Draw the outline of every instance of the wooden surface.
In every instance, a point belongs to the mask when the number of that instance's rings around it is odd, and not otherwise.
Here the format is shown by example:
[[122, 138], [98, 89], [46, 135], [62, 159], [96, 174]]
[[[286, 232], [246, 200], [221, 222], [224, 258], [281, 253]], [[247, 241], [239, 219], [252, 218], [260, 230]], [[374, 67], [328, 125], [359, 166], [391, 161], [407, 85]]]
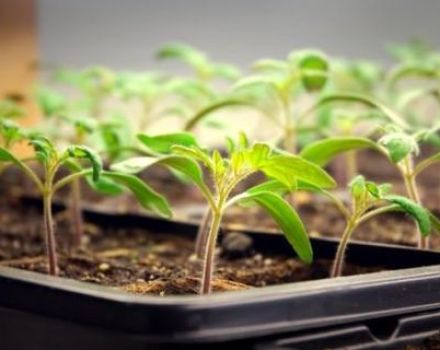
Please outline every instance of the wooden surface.
[[37, 110], [35, 104], [32, 102], [30, 94], [37, 75], [37, 38], [35, 4], [35, 0], [0, 0], [0, 95], [2, 99], [6, 97], [16, 99], [22, 103], [24, 108], [28, 111], [28, 117], [23, 121], [27, 124], [33, 122], [37, 117]]
[[[37, 40], [36, 17], [36, 2], [33, 0], [0, 0], [0, 98], [11, 98], [20, 103], [27, 113], [27, 117], [23, 119], [22, 123], [26, 125], [31, 125], [37, 120], [39, 114], [36, 105], [32, 100], [32, 91], [37, 75]], [[19, 147], [18, 152], [27, 153], [27, 148], [23, 145]]]

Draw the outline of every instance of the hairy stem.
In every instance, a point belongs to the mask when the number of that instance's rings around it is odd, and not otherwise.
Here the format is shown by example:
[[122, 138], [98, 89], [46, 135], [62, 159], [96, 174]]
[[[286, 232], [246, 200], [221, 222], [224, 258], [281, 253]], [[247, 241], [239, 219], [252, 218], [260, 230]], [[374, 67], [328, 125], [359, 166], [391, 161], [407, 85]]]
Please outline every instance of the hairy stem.
[[293, 154], [297, 153], [296, 152], [297, 145], [296, 144], [296, 140], [295, 129], [292, 127], [287, 126], [284, 132], [283, 146], [284, 150]]
[[357, 224], [355, 220], [349, 220], [347, 223], [338, 246], [335, 258], [333, 264], [331, 272], [331, 277], [338, 277], [342, 275], [344, 264], [345, 254], [349, 240]]
[[71, 174], [63, 178], [56, 183], [53, 187], [53, 192], [55, 192], [67, 185], [73, 181], [89, 174], [92, 172], [92, 169], [86, 169]]
[[203, 254], [204, 247], [206, 246], [206, 243], [209, 231], [209, 224], [211, 220], [212, 215], [211, 214], [211, 209], [208, 207], [201, 220], [197, 234], [195, 246], [195, 253], [197, 257], [198, 258], [202, 258]]
[[202, 282], [201, 287], [200, 294], [209, 294], [211, 291], [211, 284], [213, 275], [215, 258], [215, 251], [218, 233], [222, 216], [222, 212], [218, 210], [213, 212], [209, 231], [207, 236], [207, 240], [206, 245], [204, 248], [203, 265], [203, 269]]
[[45, 237], [47, 256], [48, 260], [49, 272], [50, 275], [58, 275], [58, 266], [56, 248], [56, 242], [54, 228], [54, 224], [52, 214], [52, 195], [51, 191], [46, 191], [43, 195], [44, 215], [44, 219]]
[[74, 246], [77, 247], [81, 246], [83, 234], [84, 230], [83, 219], [81, 204], [81, 185], [80, 180], [81, 179], [77, 178], [72, 181], [71, 186], [71, 193], [72, 199], [71, 203], [72, 221], [74, 232], [73, 230], [74, 240]]
[[138, 128], [138, 132], [141, 133], [145, 132], [150, 123], [150, 118], [152, 107], [150, 101], [146, 100], [142, 101], [142, 110], [143, 108], [140, 118]]
[[354, 151], [349, 151], [345, 154], [346, 166], [346, 173], [347, 183], [356, 176], [358, 172], [357, 163], [356, 152]]
[[[413, 161], [411, 156], [407, 156], [403, 161], [401, 168], [401, 172], [404, 179], [405, 187], [409, 198], [418, 204], [421, 204], [421, 201], [416, 182], [415, 178], [415, 174], [413, 171]], [[418, 229], [418, 249], [429, 249], [430, 245], [430, 241], [429, 237], [424, 237]]]

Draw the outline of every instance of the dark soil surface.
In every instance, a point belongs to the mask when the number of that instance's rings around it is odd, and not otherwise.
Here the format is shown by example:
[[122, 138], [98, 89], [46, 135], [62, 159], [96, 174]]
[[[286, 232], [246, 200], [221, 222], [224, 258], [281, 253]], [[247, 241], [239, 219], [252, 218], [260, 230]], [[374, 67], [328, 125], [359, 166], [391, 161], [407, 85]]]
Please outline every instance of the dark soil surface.
[[[122, 229], [105, 229], [91, 225], [85, 225], [88, 240], [82, 249], [69, 250], [71, 233], [67, 214], [57, 214], [57, 235], [60, 242], [60, 261], [61, 275], [70, 278], [118, 287], [131, 292], [165, 294], [194, 293], [198, 291], [200, 263], [193, 255], [193, 239], [177, 236], [172, 233], [160, 234], [146, 230]], [[14, 202], [11, 198], [34, 193], [32, 187], [14, 169], [9, 169], [2, 176], [2, 184], [9, 183], [9, 194], [2, 197], [13, 201], [9, 207], [2, 200], [0, 222], [0, 264], [42, 272], [46, 271], [42, 237], [41, 216], [35, 209], [23, 208], [19, 201]], [[267, 256], [251, 250], [244, 256], [232, 260], [220, 247], [213, 290], [234, 290], [327, 277], [331, 262], [318, 260], [309, 268], [293, 257]], [[330, 203], [321, 198], [305, 193], [295, 194], [295, 205], [311, 235], [340, 237], [345, 223], [339, 211]], [[190, 186], [177, 182], [166, 170], [158, 169], [143, 175], [146, 181], [169, 198], [176, 210], [176, 218], [199, 222], [203, 210], [203, 203], [197, 191]], [[364, 223], [353, 235], [353, 239], [369, 241], [415, 245], [417, 234], [414, 223], [401, 213], [387, 214]], [[258, 208], [232, 208], [225, 217], [224, 223], [231, 229], [240, 231], [245, 228], [277, 230], [275, 224]], [[372, 153], [360, 153], [360, 171], [368, 178], [381, 182], [392, 182], [397, 193], [403, 191], [399, 176], [386, 160]], [[84, 205], [94, 206], [100, 210], [115, 212], [143, 212], [128, 195], [105, 199], [93, 193], [84, 186]], [[424, 204], [439, 214], [440, 180], [438, 169], [433, 168], [418, 179]], [[354, 266], [347, 266], [345, 274], [357, 274], [367, 270]], [[440, 248], [440, 236], [432, 236], [432, 248]], [[58, 196], [67, 203], [68, 193], [67, 189]], [[252, 178], [244, 187], [248, 186], [258, 179]]]
[[[55, 214], [59, 251], [60, 276], [120, 288], [128, 292], [160, 294], [185, 294], [198, 293], [200, 263], [193, 255], [193, 238], [171, 233], [160, 233], [138, 229], [105, 229], [90, 224], [86, 225], [87, 241], [82, 249], [69, 250], [71, 234], [65, 212]], [[312, 266], [307, 266], [294, 257], [267, 255], [254, 251], [251, 247], [234, 258], [224, 244], [219, 246], [216, 268], [216, 277], [213, 284], [214, 291], [225, 291], [246, 289], [256, 287], [329, 277], [330, 260], [316, 260]], [[18, 201], [7, 206], [2, 202], [0, 209], [2, 214], [0, 218], [0, 266], [10, 266], [45, 273], [47, 270], [40, 213], [36, 209], [24, 208]], [[363, 268], [347, 264], [344, 274], [355, 274], [380, 270], [380, 268]]]

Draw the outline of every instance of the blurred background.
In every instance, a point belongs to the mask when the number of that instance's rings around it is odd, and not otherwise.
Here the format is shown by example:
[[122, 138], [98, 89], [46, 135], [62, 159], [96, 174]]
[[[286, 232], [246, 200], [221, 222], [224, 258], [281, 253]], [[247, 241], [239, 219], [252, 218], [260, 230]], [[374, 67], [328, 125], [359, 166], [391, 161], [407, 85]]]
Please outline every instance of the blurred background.
[[421, 38], [436, 46], [440, 45], [439, 27], [440, 1], [434, 0], [270, 0], [74, 0], [37, 0], [36, 4], [38, 20], [38, 35], [42, 61], [80, 66], [98, 63], [109, 65], [116, 68], [147, 68], [158, 64], [153, 57], [153, 52], [167, 41], [182, 41], [208, 52], [219, 60], [229, 61], [244, 67], [258, 58], [270, 56], [283, 58], [291, 49], [307, 47], [319, 47], [332, 55], [385, 60], [387, 56], [383, 48], [389, 43], [404, 42], [412, 38]]
[[409, 0], [237, 0], [69, 0], [0, 0], [0, 93], [2, 97], [21, 96], [33, 119], [38, 114], [26, 98], [38, 75], [38, 65], [45, 71], [61, 66], [80, 68], [97, 64], [119, 69], [158, 69], [180, 73], [189, 71], [179, 63], [170, 61], [158, 62], [154, 57], [154, 52], [163, 44], [172, 41], [184, 42], [207, 52], [217, 60], [236, 64], [245, 70], [255, 59], [267, 57], [282, 58], [293, 48], [317, 47], [331, 55], [387, 61], [391, 59], [384, 48], [391, 43], [402, 43], [414, 38], [420, 38], [435, 47], [440, 46], [439, 25], [440, 1], [434, 0], [413, 1]]

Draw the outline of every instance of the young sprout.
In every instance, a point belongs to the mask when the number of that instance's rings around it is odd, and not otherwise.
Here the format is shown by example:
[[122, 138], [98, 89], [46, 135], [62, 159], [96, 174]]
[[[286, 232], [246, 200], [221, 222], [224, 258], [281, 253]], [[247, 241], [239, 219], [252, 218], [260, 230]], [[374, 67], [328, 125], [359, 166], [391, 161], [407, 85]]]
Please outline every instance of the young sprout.
[[[89, 117], [79, 116], [75, 107], [67, 102], [65, 98], [55, 90], [40, 86], [37, 92], [38, 101], [44, 117], [44, 134], [59, 143], [63, 143], [69, 141], [74, 144], [91, 144], [91, 136], [104, 128], [104, 122]], [[83, 220], [81, 204], [81, 186], [80, 179], [78, 178], [71, 182], [70, 186], [71, 190], [71, 201], [70, 208], [72, 213], [71, 217], [73, 229], [74, 245], [78, 247], [82, 244], [83, 230]], [[106, 133], [110, 132], [106, 129]]]
[[116, 73], [104, 66], [93, 66], [82, 71], [78, 71], [66, 69], [59, 70], [56, 74], [56, 79], [78, 88], [82, 93], [84, 98], [83, 103], [85, 103], [91, 116], [97, 119], [103, 118], [103, 105], [106, 98], [115, 93], [116, 79]]
[[2, 100], [0, 100], [0, 118], [1, 120], [6, 119], [15, 119], [23, 117], [25, 115], [25, 111], [16, 103], [10, 100], [6, 99]]
[[326, 84], [329, 67], [326, 56], [321, 51], [309, 50], [291, 53], [286, 61], [281, 61], [269, 59], [259, 61], [253, 66], [260, 74], [239, 80], [235, 85], [232, 92], [226, 97], [216, 101], [199, 112], [187, 123], [186, 130], [191, 130], [202, 120], [213, 112], [227, 107], [240, 106], [249, 107], [260, 111], [276, 125], [281, 131], [281, 141], [284, 150], [295, 153], [298, 145], [298, 138], [299, 134], [313, 131], [315, 127], [304, 124], [305, 115], [300, 112], [296, 106], [299, 98], [308, 93], [320, 92]]
[[[336, 148], [343, 147], [337, 154], [344, 153], [345, 159], [344, 166], [345, 174], [338, 174], [337, 178], [338, 182], [341, 186], [345, 186], [347, 181], [357, 175], [357, 161], [355, 151], [360, 148], [370, 147], [371, 142], [368, 142], [368, 138], [377, 131], [377, 126], [386, 123], [392, 123], [403, 128], [407, 128], [408, 124], [397, 112], [372, 97], [363, 94], [342, 92], [331, 92], [320, 97], [305, 113], [305, 116], [314, 112], [331, 111], [325, 115], [325, 118], [320, 119], [319, 127], [322, 134], [334, 139], [333, 144]], [[354, 127], [364, 121], [366, 122], [370, 121], [371, 126], [363, 125], [363, 133], [359, 136]], [[335, 137], [332, 128], [335, 124], [342, 126], [340, 135]], [[320, 141], [315, 144], [310, 144], [304, 147], [303, 152], [309, 152], [308, 148], [318, 146]], [[323, 150], [320, 146], [315, 150], [311, 150], [312, 153], [318, 153], [322, 152], [326, 153], [330, 150]], [[333, 108], [335, 104], [344, 107], [342, 110]], [[347, 107], [363, 107], [364, 108], [349, 110]]]
[[[15, 103], [8, 100], [4, 100], [0, 102], [0, 146], [8, 150], [12, 150], [13, 146], [26, 138], [26, 132], [18, 125], [14, 119], [20, 118], [24, 116], [25, 114], [24, 110]], [[6, 168], [7, 164], [0, 164], [0, 173]]]
[[[416, 182], [417, 175], [432, 165], [440, 161], [440, 152], [414, 165], [414, 157], [418, 152], [420, 140], [428, 136], [433, 130], [423, 132], [419, 132], [413, 135], [408, 134], [396, 127], [392, 127], [378, 142], [359, 137], [355, 138], [332, 138], [321, 140], [311, 144], [304, 148], [300, 154], [304, 158], [321, 166], [325, 166], [336, 156], [344, 152], [352, 152], [361, 149], [369, 148], [377, 151], [387, 157], [394, 166], [396, 166], [404, 181], [407, 195], [414, 203], [421, 205], [421, 201]], [[429, 248], [429, 236], [418, 233], [418, 248]], [[433, 226], [436, 230], [440, 230], [438, 220], [433, 214], [429, 213], [430, 219]]]
[[372, 218], [384, 213], [392, 211], [402, 211], [408, 214], [415, 219], [419, 230], [423, 236], [427, 236], [431, 230], [431, 225], [429, 212], [421, 206], [408, 198], [396, 195], [390, 194], [391, 187], [388, 184], [378, 185], [370, 181], [366, 181], [363, 176], [356, 176], [350, 184], [351, 204], [350, 208], [346, 207], [344, 203], [328, 192], [321, 190], [317, 190], [325, 195], [335, 203], [345, 217], [346, 225], [337, 249], [331, 272], [331, 277], [337, 277], [342, 275], [344, 264], [345, 254], [350, 238], [359, 225]]
[[396, 44], [388, 46], [388, 52], [392, 55], [394, 59], [398, 60], [402, 64], [428, 65], [432, 65], [434, 63], [440, 63], [440, 57], [436, 51], [425, 42], [419, 39], [413, 39], [403, 44]]
[[128, 101], [134, 100], [139, 101], [142, 106], [142, 111], [134, 124], [134, 128], [137, 133], [147, 132], [154, 124], [165, 117], [176, 116], [187, 119], [193, 115], [204, 106], [213, 101], [216, 96], [215, 91], [205, 83], [197, 80], [185, 78], [173, 77], [158, 73], [122, 73], [117, 76], [116, 92], [123, 100]]
[[[419, 143], [431, 133], [436, 131], [432, 130], [420, 131], [413, 134], [409, 134], [398, 128], [393, 126], [386, 129], [386, 134], [377, 143], [383, 147], [384, 153], [386, 153], [389, 159], [396, 167], [399, 171], [403, 179], [408, 197], [412, 199], [415, 203], [421, 204], [421, 199], [416, 181], [416, 177], [423, 171], [429, 167], [440, 161], [440, 153], [435, 154], [423, 160], [415, 165], [414, 158], [419, 152]], [[419, 235], [418, 247], [422, 249], [428, 249], [430, 244], [428, 236]], [[431, 214], [432, 220], [436, 219]]]
[[[48, 265], [48, 270], [51, 275], [57, 275], [59, 271], [54, 224], [52, 213], [52, 198], [57, 191], [79, 178], [86, 178], [93, 188], [107, 194], [119, 194], [124, 186], [133, 193], [144, 208], [155, 211], [161, 215], [169, 217], [171, 213], [167, 201], [137, 178], [131, 175], [103, 170], [102, 161], [95, 151], [83, 145], [72, 145], [63, 151], [59, 151], [51, 141], [41, 136], [34, 136], [29, 141], [35, 151], [37, 159], [42, 165], [44, 172], [41, 179], [37, 172], [5, 148], [0, 147], [0, 162], [7, 162], [12, 163], [19, 167], [33, 182], [43, 199], [44, 228]], [[70, 175], [59, 178], [58, 170], [64, 165], [68, 167], [73, 171]], [[90, 169], [84, 169], [78, 161], [87, 160], [93, 165]]]
[[234, 81], [240, 77], [240, 71], [234, 66], [229, 64], [214, 62], [204, 53], [193, 47], [184, 44], [176, 43], [171, 43], [161, 48], [157, 53], [157, 57], [162, 60], [167, 59], [178, 60], [188, 65], [194, 72], [196, 79], [205, 83], [213, 81], [214, 79], [221, 78], [230, 81]]
[[364, 94], [374, 95], [377, 89], [379, 84], [382, 80], [384, 75], [384, 71], [380, 64], [373, 61], [363, 60], [349, 60], [336, 58], [331, 60], [331, 77], [328, 82], [326, 89], [328, 91], [347, 91]]
[[[190, 141], [190, 146], [182, 145], [182, 140], [178, 140], [174, 143], [171, 136], [161, 137], [160, 149], [170, 151], [169, 155], [154, 158], [150, 157], [137, 157], [114, 165], [112, 169], [122, 172], [137, 173], [154, 164], [160, 164], [182, 174], [198, 188], [208, 204], [210, 221], [199, 240], [203, 251], [202, 257], [203, 267], [200, 293], [205, 294], [211, 293], [211, 282], [214, 270], [214, 259], [217, 237], [225, 210], [234, 204], [252, 202], [258, 204], [275, 220], [298, 255], [303, 261], [310, 263], [312, 259], [312, 250], [304, 226], [296, 212], [282, 197], [278, 192], [280, 187], [275, 184], [281, 184], [293, 192], [300, 181], [321, 188], [331, 188], [335, 184], [331, 177], [319, 167], [314, 164], [294, 155], [277, 152], [264, 143], [255, 143], [250, 145], [246, 137], [241, 133], [239, 143], [229, 142], [229, 150], [227, 156], [222, 156], [218, 150], [208, 152], [200, 147], [191, 140], [185, 138], [185, 142]], [[255, 172], [260, 172], [267, 176], [270, 180], [240, 193], [236, 193], [237, 185], [249, 176]], [[209, 180], [204, 178], [201, 166], [205, 168], [209, 175]]]

